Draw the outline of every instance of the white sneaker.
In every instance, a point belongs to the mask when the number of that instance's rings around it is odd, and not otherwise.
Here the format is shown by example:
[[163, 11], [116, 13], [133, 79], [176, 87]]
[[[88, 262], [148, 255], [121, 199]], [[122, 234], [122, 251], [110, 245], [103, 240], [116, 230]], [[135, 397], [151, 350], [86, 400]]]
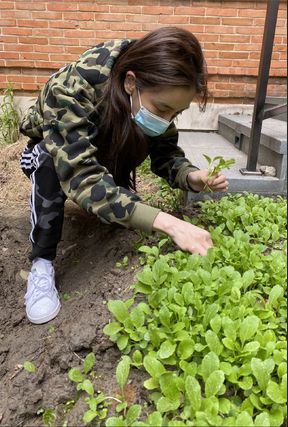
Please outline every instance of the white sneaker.
[[31, 323], [38, 324], [45, 323], [55, 318], [59, 311], [61, 306], [57, 290], [55, 286], [55, 275], [53, 266], [51, 262], [39, 258], [33, 262], [32, 268], [29, 274], [27, 292], [25, 296], [26, 314]]

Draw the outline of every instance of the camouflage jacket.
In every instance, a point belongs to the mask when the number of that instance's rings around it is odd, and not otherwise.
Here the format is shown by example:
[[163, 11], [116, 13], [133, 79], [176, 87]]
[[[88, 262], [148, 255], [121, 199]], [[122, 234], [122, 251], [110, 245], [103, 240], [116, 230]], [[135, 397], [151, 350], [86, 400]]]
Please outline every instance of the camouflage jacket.
[[[128, 228], [140, 229], [151, 233], [153, 223], [160, 210], [144, 204], [138, 196], [124, 188], [116, 185], [112, 176], [107, 169], [97, 161], [97, 125], [91, 121], [90, 117], [112, 68], [115, 60], [123, 48], [129, 44], [130, 40], [118, 40], [103, 43], [92, 48], [83, 53], [78, 60], [66, 66], [53, 75], [44, 86], [34, 106], [30, 107], [21, 125], [21, 132], [31, 138], [32, 143], [44, 140], [46, 149], [53, 157], [56, 171], [62, 188], [66, 195], [90, 213], [95, 214], [105, 223], [117, 223]], [[188, 172], [197, 169], [184, 156], [184, 152], [177, 146], [178, 138], [178, 133], [174, 125], [163, 135], [157, 138], [157, 145], [151, 141], [149, 152], [153, 172], [166, 179], [173, 188], [189, 189], [186, 179]]]

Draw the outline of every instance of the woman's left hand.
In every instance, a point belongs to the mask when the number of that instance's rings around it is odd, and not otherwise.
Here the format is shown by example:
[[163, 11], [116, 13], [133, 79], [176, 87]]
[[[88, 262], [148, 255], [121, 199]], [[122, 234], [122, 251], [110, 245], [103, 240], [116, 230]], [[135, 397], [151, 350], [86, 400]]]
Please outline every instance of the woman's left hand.
[[210, 178], [209, 177], [209, 173], [208, 169], [203, 169], [201, 170], [193, 171], [188, 174], [187, 179], [188, 183], [192, 189], [199, 192], [205, 190], [216, 192], [227, 192], [229, 186], [228, 181], [225, 175], [221, 173], [221, 172]]

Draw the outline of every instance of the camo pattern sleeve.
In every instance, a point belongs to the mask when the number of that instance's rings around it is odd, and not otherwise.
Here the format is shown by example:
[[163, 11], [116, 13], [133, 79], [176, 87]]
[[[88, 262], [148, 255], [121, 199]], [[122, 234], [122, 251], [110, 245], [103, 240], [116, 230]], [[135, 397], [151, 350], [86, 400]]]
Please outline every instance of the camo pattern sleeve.
[[107, 79], [114, 61], [121, 49], [121, 41], [115, 41], [90, 49], [80, 57], [80, 60], [62, 69], [51, 78], [44, 87], [40, 101], [40, 106], [43, 116], [43, 137], [46, 150], [52, 155], [56, 171], [62, 188], [66, 195], [80, 206], [90, 213], [95, 214], [105, 223], [116, 223], [128, 228], [140, 229], [149, 233], [152, 232], [153, 223], [160, 210], [143, 204], [138, 196], [122, 187], [116, 186], [112, 176], [106, 168], [97, 161], [97, 136], [99, 131], [97, 125], [97, 118], [95, 114], [95, 103], [103, 85]]
[[167, 181], [172, 188], [179, 188], [183, 190], [195, 191], [188, 185], [187, 176], [191, 171], [200, 170], [195, 166], [193, 166], [189, 160], [185, 157], [185, 153], [178, 145], [178, 132], [174, 123], [172, 123], [164, 134], [158, 137], [150, 138], [150, 148], [151, 170], [157, 175], [167, 180]]

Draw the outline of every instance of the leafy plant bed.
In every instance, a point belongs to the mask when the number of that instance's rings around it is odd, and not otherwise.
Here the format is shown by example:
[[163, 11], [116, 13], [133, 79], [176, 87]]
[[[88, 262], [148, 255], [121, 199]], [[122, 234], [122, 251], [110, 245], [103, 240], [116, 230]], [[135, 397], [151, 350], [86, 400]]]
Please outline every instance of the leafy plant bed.
[[[190, 222], [209, 226], [215, 246], [206, 257], [184, 253], [175, 249], [167, 239], [162, 239], [157, 246], [141, 246], [143, 270], [137, 277], [137, 282], [133, 285], [134, 297], [127, 300], [109, 300], [108, 307], [113, 316], [112, 321], [103, 330], [124, 354], [118, 370], [125, 364], [127, 372], [130, 365], [149, 374], [142, 386], [150, 392], [147, 409], [136, 405], [117, 417], [111, 417], [105, 422], [109, 426], [282, 426], [286, 416], [286, 388], [287, 384], [286, 345], [286, 301], [284, 296], [286, 284], [286, 237], [285, 233], [286, 213], [286, 203], [281, 197], [274, 200], [250, 194], [225, 197], [218, 202], [211, 201], [202, 203], [200, 216]], [[131, 411], [135, 415], [131, 425]]]

